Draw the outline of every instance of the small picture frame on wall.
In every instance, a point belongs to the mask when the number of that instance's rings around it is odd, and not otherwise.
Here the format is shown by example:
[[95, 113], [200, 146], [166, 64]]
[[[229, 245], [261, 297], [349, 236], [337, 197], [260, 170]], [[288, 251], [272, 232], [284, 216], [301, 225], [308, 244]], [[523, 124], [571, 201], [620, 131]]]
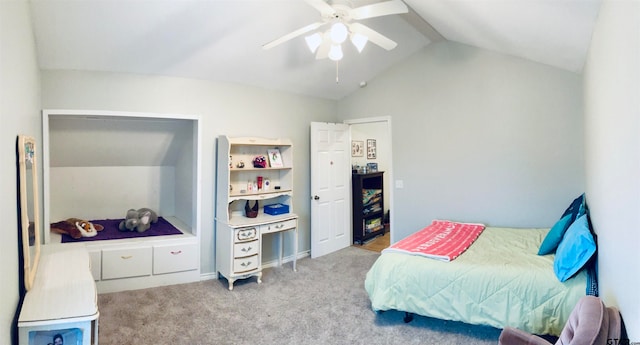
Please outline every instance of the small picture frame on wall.
[[351, 146], [351, 156], [354, 157], [360, 157], [364, 156], [364, 142], [362, 141], [352, 141]]
[[376, 140], [374, 139], [367, 139], [367, 159], [376, 159]]

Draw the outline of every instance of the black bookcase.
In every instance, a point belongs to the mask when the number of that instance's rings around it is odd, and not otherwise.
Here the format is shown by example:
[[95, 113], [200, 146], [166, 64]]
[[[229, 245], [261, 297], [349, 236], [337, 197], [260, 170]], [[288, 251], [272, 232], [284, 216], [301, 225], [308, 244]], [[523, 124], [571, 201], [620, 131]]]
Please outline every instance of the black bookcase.
[[358, 174], [356, 173], [352, 174], [353, 232], [353, 241], [361, 244], [365, 241], [373, 237], [384, 234], [385, 229], [384, 220], [384, 200], [383, 177], [383, 172], [374, 172], [376, 173]]

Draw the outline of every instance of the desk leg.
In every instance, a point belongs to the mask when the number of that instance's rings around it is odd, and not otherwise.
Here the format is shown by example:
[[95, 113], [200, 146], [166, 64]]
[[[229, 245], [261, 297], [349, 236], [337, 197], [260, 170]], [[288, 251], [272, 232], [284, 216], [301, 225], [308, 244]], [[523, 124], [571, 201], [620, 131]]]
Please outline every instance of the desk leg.
[[283, 255], [284, 247], [284, 242], [283, 231], [281, 231], [278, 233], [279, 239], [279, 251], [278, 266], [282, 266]]
[[294, 246], [293, 244], [294, 249], [293, 254], [293, 271], [296, 272], [297, 272], [296, 264], [297, 262], [298, 246], [298, 229], [297, 226], [294, 230], [294, 234], [293, 238]]

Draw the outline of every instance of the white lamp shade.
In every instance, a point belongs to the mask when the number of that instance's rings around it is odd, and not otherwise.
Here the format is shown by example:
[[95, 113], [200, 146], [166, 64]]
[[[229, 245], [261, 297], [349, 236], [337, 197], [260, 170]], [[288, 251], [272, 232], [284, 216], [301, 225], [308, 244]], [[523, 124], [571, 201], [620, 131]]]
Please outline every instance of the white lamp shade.
[[368, 42], [368, 38], [366, 36], [359, 33], [353, 33], [351, 36], [351, 41], [356, 48], [357, 48], [358, 52], [362, 52], [362, 51], [367, 43]]
[[331, 26], [330, 35], [332, 41], [336, 44], [340, 44], [344, 42], [347, 38], [348, 36], [348, 30], [346, 26], [346, 25], [341, 22], [336, 22]]
[[343, 57], [343, 53], [340, 45], [332, 45], [328, 55], [329, 58], [334, 61], [338, 61], [342, 59]]
[[305, 37], [306, 42], [308, 46], [312, 53], [315, 53], [318, 48], [322, 42], [322, 34], [318, 32], [317, 32], [313, 34]]

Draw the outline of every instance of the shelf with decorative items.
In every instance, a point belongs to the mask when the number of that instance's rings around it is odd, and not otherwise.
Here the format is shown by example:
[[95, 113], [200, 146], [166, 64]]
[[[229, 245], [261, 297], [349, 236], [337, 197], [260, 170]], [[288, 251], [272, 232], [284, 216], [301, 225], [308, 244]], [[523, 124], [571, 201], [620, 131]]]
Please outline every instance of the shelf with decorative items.
[[[272, 233], [279, 233], [280, 243], [280, 251], [278, 263], [282, 264], [282, 255], [284, 247], [282, 232], [293, 231], [293, 269], [295, 270], [297, 251], [297, 216], [293, 211], [292, 203], [293, 193], [293, 146], [290, 140], [247, 137], [235, 138], [220, 135], [218, 139], [217, 152], [216, 244], [216, 267], [218, 274], [228, 279], [230, 291], [235, 280], [256, 276], [260, 284], [262, 257], [261, 243], [263, 234]], [[256, 245], [251, 245], [251, 256], [246, 256], [247, 250], [244, 245], [239, 245], [237, 233], [256, 233]]]
[[384, 234], [385, 230], [384, 219], [384, 201], [383, 172], [365, 173], [366, 174], [356, 173], [352, 174], [352, 200], [353, 204], [352, 208], [353, 212], [352, 218], [353, 222], [353, 242], [362, 244], [365, 241], [374, 237]]

